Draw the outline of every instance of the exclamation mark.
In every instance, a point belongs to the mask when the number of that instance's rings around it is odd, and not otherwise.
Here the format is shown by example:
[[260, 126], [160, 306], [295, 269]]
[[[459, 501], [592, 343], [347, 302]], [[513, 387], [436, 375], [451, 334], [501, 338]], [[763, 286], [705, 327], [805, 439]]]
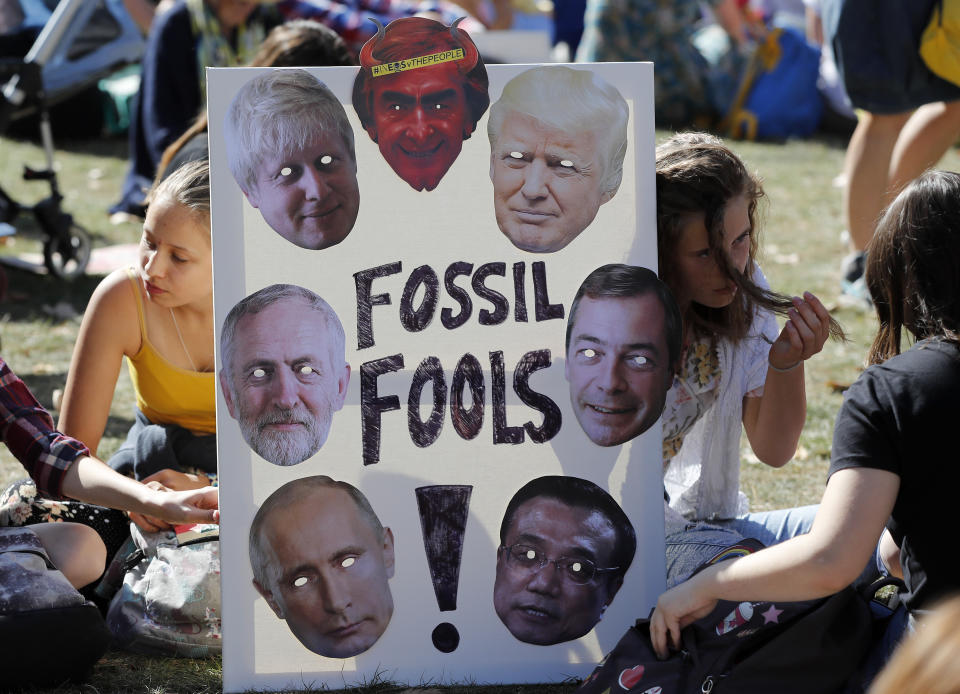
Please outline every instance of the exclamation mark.
[[[472, 485], [434, 485], [415, 488], [426, 554], [437, 603], [441, 612], [456, 610], [456, 605], [463, 543]], [[458, 648], [460, 637], [454, 624], [443, 622], [432, 631], [432, 640], [435, 647], [443, 653], [450, 653]]]

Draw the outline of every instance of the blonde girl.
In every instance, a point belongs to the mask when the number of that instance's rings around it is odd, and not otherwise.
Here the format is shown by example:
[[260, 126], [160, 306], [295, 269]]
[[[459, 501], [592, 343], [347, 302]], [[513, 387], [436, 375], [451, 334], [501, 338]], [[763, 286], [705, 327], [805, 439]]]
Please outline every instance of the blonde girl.
[[[136, 420], [125, 442], [108, 462], [112, 468], [145, 481], [158, 481], [170, 489], [183, 490], [207, 486], [215, 475], [215, 398], [212, 281], [208, 163], [192, 162], [175, 171], [152, 190], [139, 248], [139, 265], [113, 272], [96, 288], [85, 312], [67, 380], [59, 424], [60, 429], [96, 451], [105, 430], [119, 370], [126, 356], [137, 403]], [[130, 517], [148, 531], [166, 526], [162, 521], [135, 514]]]

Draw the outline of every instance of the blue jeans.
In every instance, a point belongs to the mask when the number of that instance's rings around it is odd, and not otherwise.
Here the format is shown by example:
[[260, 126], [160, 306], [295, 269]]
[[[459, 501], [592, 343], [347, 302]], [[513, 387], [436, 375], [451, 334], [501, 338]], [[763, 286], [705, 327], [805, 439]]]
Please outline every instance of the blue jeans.
[[153, 424], [139, 409], [135, 409], [135, 421], [128, 433], [126, 440], [108, 460], [108, 465], [122, 474], [141, 480], [163, 469], [171, 469], [179, 472], [197, 470], [210, 474], [216, 473], [216, 435], [196, 435], [184, 428], [173, 424]]
[[738, 533], [743, 537], [752, 537], [769, 546], [780, 543], [797, 535], [808, 533], [811, 528], [819, 505], [814, 505], [803, 506], [764, 512], [748, 513], [743, 516], [729, 520], [711, 521], [714, 525], [732, 530]]
[[692, 521], [683, 531], [666, 536], [667, 589], [687, 580], [700, 565], [716, 556], [719, 552], [747, 537], [755, 538], [769, 547], [797, 535], [801, 535], [809, 531], [817, 514], [817, 505], [746, 514], [740, 517], [706, 523]]
[[691, 523], [682, 531], [665, 536], [665, 554], [668, 589], [686, 580], [700, 566], [723, 550], [737, 543], [743, 538], [739, 533], [732, 529], [701, 523]]
[[[765, 512], [748, 513], [741, 517], [727, 520], [711, 521], [711, 525], [715, 531], [722, 529], [728, 531], [736, 538], [726, 544], [733, 544], [746, 537], [755, 538], [767, 546], [774, 545], [810, 531], [819, 505], [809, 505]], [[877, 548], [858, 578], [854, 582], [855, 586], [868, 585], [880, 576], [887, 573], [879, 559], [879, 542]], [[700, 551], [692, 549], [683, 551], [676, 549], [677, 553], [687, 554], [691, 561], [700, 555]], [[668, 549], [667, 563], [668, 585], [670, 580], [670, 558]], [[695, 535], [693, 539], [695, 544], [703, 544]], [[674, 536], [677, 543], [682, 542], [681, 538]], [[723, 540], [723, 536], [713, 536], [717, 539]], [[686, 532], [678, 535], [686, 536]], [[668, 546], [671, 538], [667, 538]], [[692, 566], [690, 572], [697, 567]], [[709, 559], [712, 554], [703, 560]]]
[[[809, 505], [800, 507], [784, 509], [766, 512], [748, 513], [739, 518], [716, 522], [719, 526], [732, 529], [746, 537], [752, 537], [762, 542], [767, 546], [773, 545], [810, 531], [819, 505]], [[858, 578], [854, 582], [855, 586], [868, 585], [881, 576], [888, 573], [880, 559], [880, 542]]]
[[684, 581], [700, 566], [723, 550], [747, 537], [752, 537], [769, 546], [810, 531], [818, 505], [800, 507], [766, 512], [750, 513], [735, 519], [706, 522], [692, 522], [682, 531], [665, 537], [665, 553], [668, 588]]

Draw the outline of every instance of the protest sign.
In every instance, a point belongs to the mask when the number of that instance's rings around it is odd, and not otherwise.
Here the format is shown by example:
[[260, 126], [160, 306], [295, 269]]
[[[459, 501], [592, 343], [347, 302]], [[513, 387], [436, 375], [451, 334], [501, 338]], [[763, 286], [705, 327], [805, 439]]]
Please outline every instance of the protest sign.
[[[660, 427], [653, 419], [602, 411], [629, 420], [622, 433], [597, 434], [578, 405], [564, 347], [571, 302], [585, 276], [607, 262], [656, 267], [652, 65], [486, 66], [490, 110], [459, 90], [470, 70], [451, 69], [439, 82], [432, 70], [456, 68], [471, 57], [469, 47], [441, 48], [417, 65], [383, 60], [367, 91], [356, 91], [357, 68], [217, 69], [208, 71], [215, 305], [219, 375], [217, 413], [223, 586], [224, 690], [347, 686], [380, 678], [404, 682], [545, 682], [585, 675], [637, 617], [647, 614], [664, 582]], [[505, 525], [507, 549], [501, 548], [501, 524], [513, 495], [535, 479], [564, 476], [591, 501], [581, 509], [548, 491], [542, 507], [538, 481]], [[308, 100], [294, 90], [316, 91], [319, 80], [344, 108], [317, 117], [317, 107], [301, 108], [306, 134], [284, 136], [282, 112]], [[619, 145], [616, 98], [585, 125], [563, 125], [566, 113], [600, 106], [592, 91], [574, 108], [577, 89], [600, 86], [626, 105], [626, 147]], [[519, 101], [540, 81], [564, 85], [537, 116], [500, 101], [514, 78]], [[636, 554], [626, 567], [620, 563], [627, 523], [636, 536]], [[341, 126], [344, 117], [352, 133], [355, 163]], [[375, 80], [417, 76], [384, 89]], [[249, 528], [262, 510], [252, 553]], [[498, 130], [487, 137], [492, 113]], [[551, 585], [531, 586], [531, 576]]]

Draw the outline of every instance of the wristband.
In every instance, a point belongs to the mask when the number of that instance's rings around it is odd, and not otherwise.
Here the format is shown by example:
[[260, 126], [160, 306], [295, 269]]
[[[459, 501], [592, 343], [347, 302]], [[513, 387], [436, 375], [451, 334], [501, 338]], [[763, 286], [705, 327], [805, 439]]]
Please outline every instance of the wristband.
[[775, 366], [768, 361], [768, 367], [774, 371], [778, 373], [786, 373], [790, 372], [794, 370], [803, 363], [803, 360], [801, 359], [794, 364], [788, 367], [784, 368], [780, 368]]

